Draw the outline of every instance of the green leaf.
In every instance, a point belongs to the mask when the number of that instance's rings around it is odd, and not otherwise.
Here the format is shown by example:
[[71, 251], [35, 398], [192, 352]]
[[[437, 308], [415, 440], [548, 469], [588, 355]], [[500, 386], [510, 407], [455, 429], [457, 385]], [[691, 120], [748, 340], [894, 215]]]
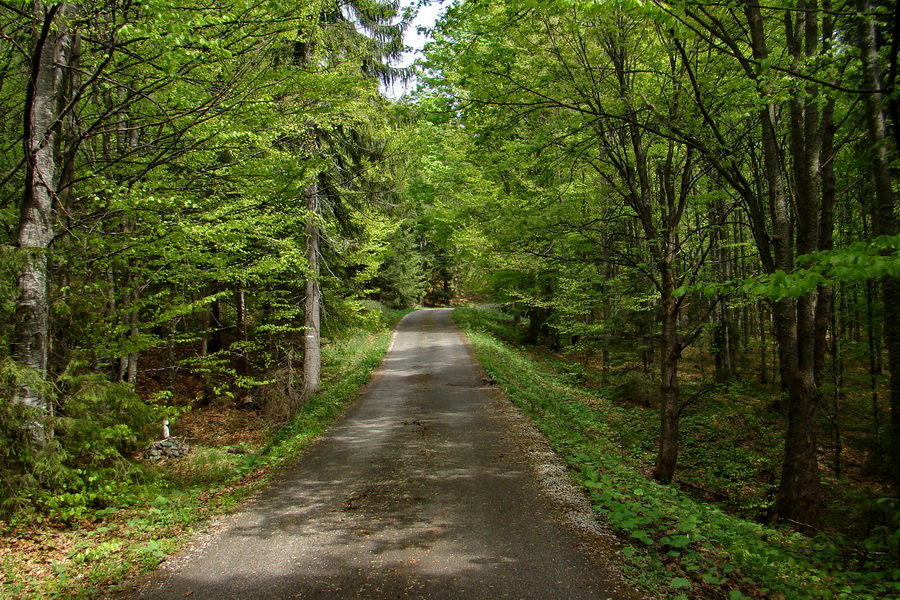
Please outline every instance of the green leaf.
[[688, 579], [681, 577], [677, 577], [672, 579], [670, 583], [671, 587], [677, 589], [690, 587], [691, 583]]
[[653, 540], [646, 531], [640, 530], [632, 532], [631, 537], [635, 538], [643, 542], [648, 545], [652, 545], [654, 543]]

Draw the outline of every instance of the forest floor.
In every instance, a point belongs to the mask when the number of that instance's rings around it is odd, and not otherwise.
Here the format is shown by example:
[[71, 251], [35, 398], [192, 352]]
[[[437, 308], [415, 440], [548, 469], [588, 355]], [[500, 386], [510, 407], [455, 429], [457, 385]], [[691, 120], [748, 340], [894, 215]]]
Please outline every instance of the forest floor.
[[323, 348], [323, 383], [318, 394], [304, 405], [295, 419], [283, 427], [275, 426], [255, 407], [236, 408], [233, 399], [205, 399], [198, 379], [188, 373], [175, 381], [173, 402], [187, 410], [172, 427], [172, 433], [190, 444], [192, 450], [183, 457], [150, 463], [138, 452], [131, 461], [135, 468], [129, 485], [114, 490], [113, 501], [97, 507], [75, 496], [67, 500], [82, 503], [78, 511], [71, 509], [65, 514], [20, 510], [7, 521], [0, 520], [0, 600], [32, 600], [54, 598], [89, 600], [134, 587], [133, 577], [156, 568], [164, 558], [181, 548], [194, 532], [204, 529], [212, 517], [227, 513], [270, 480], [329, 426], [355, 398], [380, 361], [391, 340], [393, 326], [403, 313], [386, 314], [384, 324], [374, 329], [361, 329], [328, 341]]
[[[89, 515], [67, 521], [50, 520], [26, 525], [0, 523], [0, 598], [95, 598], [98, 589], [130, 574], [132, 568], [141, 568], [158, 561], [170, 543], [156, 545], [151, 538], [176, 533], [152, 527], [150, 521], [139, 523], [135, 511], [124, 509], [118, 512], [107, 512], [101, 516]], [[205, 447], [232, 446], [259, 447], [268, 434], [268, 426], [255, 411], [239, 410], [222, 405], [205, 407], [186, 413], [184, 423], [179, 424], [178, 434], [192, 446]], [[201, 514], [209, 515], [218, 512], [217, 506], [226, 507], [232, 503], [227, 496], [242, 497], [257, 487], [261, 480], [268, 476], [265, 468], [260, 469], [223, 488], [210, 490], [202, 500], [205, 506]], [[146, 546], [140, 557], [131, 557], [123, 564], [107, 560], [121, 554], [126, 539]], [[82, 570], [94, 560], [111, 563], [96, 573], [69, 574], [74, 571]], [[160, 468], [178, 472], [178, 459], [164, 460]], [[55, 590], [71, 584], [71, 595]], [[83, 585], [87, 588], [83, 594], [79, 589]], [[83, 581], [92, 576], [96, 581]], [[48, 583], [55, 579], [59, 585]]]
[[[453, 315], [466, 328], [489, 375], [492, 395], [503, 388], [528, 417], [518, 414], [512, 427], [521, 434], [533, 420], [543, 433], [513, 436], [526, 451], [529, 472], [555, 476], [536, 478], [555, 497], [556, 515], [575, 526], [577, 541], [599, 563], [615, 562], [630, 584], [614, 583], [626, 599], [635, 586], [654, 598], [885, 598], [900, 593], [900, 570], [883, 570], [884, 528], [866, 530], [863, 498], [879, 497], [877, 479], [867, 467], [867, 453], [862, 445], [823, 443], [821, 459], [833, 525], [822, 536], [807, 539], [755, 523], [771, 498], [781, 430], [764, 397], [777, 395], [770, 387], [738, 382], [714, 390], [685, 413], [680, 491], [648, 481], [657, 419], [648, 398], [654, 386], [636, 368], [607, 377], [591, 357], [504, 346], [496, 340], [514, 335], [511, 318], [496, 311], [465, 311]], [[235, 408], [234, 402], [203, 402], [200, 383], [187, 378], [178, 382], [178, 401], [195, 403], [179, 420], [174, 432], [195, 446], [190, 455], [153, 467], [165, 474], [166, 486], [146, 490], [141, 499], [67, 520], [0, 524], [0, 599], [53, 598], [91, 599], [135, 591], [135, 574], [152, 570], [180, 549], [192, 532], [204, 532], [211, 517], [230, 512], [310, 442], [351, 403], [386, 349], [390, 336], [384, 331], [328, 346], [325, 395], [279, 434], [255, 407]], [[337, 497], [337, 514], [354, 520], [376, 505], [399, 512], [381, 514], [398, 522], [410, 514], [387, 479]], [[399, 426], [420, 461], [434, 459], [433, 447], [419, 447], [426, 438], [434, 443], [435, 425], [419, 415], [399, 417]], [[381, 558], [395, 552], [419, 552], [443, 541], [445, 531], [420, 529], [407, 539], [382, 539], [376, 553]], [[686, 393], [695, 394], [704, 384], [702, 366], [686, 373]], [[358, 523], [354, 534], [374, 544], [379, 539], [367, 523]], [[845, 441], [867, 426], [863, 417], [858, 428], [844, 428]], [[589, 502], [569, 485], [573, 478], [590, 494]], [[472, 555], [479, 570], [498, 563]], [[834, 475], [837, 457], [843, 470], [841, 478]], [[441, 473], [433, 464], [427, 477]]]

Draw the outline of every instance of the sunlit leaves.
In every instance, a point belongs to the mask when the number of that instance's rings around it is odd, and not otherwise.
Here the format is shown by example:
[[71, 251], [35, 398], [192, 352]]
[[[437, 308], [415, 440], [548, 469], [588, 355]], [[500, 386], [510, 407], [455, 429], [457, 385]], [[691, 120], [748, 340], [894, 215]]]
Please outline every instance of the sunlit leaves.
[[797, 257], [797, 262], [804, 265], [789, 273], [779, 269], [769, 274], [762, 274], [752, 278], [683, 286], [675, 292], [680, 297], [691, 291], [698, 292], [707, 297], [712, 297], [737, 291], [753, 296], [760, 296], [776, 301], [788, 298], [797, 299], [814, 291], [818, 288], [839, 283], [858, 283], [890, 276], [900, 276], [900, 236], [883, 236], [872, 240], [858, 242], [842, 248]]

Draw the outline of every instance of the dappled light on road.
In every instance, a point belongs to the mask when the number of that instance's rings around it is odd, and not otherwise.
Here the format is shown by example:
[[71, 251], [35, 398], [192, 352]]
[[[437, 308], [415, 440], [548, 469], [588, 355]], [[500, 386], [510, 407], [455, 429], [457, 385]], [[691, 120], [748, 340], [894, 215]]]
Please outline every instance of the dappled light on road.
[[145, 591], [144, 598], [256, 598], [604, 598], [609, 597], [602, 572], [579, 553], [577, 537], [556, 521], [536, 484], [521, 450], [515, 447], [509, 424], [502, 418], [462, 335], [452, 325], [449, 311], [420, 311], [404, 319], [382, 368], [347, 415], [293, 467], [242, 512], [226, 520], [196, 551], [187, 553], [184, 566], [160, 586]]

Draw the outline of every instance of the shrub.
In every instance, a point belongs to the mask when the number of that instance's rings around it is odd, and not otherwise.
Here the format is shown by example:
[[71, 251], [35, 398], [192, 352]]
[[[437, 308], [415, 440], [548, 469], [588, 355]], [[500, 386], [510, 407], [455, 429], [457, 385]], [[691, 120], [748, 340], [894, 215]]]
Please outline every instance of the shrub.
[[2, 365], [2, 387], [0, 391], [0, 473], [4, 482], [0, 492], [0, 510], [5, 514], [16, 512], [20, 519], [44, 512], [57, 519], [66, 520], [83, 516], [91, 509], [122, 503], [131, 497], [134, 482], [144, 475], [142, 468], [128, 458], [147, 442], [152, 423], [157, 423], [167, 413], [163, 408], [143, 402], [129, 384], [109, 382], [101, 375], [84, 371], [79, 363], [73, 362], [57, 380], [54, 415], [40, 417], [50, 435], [46, 448], [38, 449], [28, 434], [28, 423], [36, 418], [34, 412], [11, 401], [14, 391], [28, 374], [8, 358]]

